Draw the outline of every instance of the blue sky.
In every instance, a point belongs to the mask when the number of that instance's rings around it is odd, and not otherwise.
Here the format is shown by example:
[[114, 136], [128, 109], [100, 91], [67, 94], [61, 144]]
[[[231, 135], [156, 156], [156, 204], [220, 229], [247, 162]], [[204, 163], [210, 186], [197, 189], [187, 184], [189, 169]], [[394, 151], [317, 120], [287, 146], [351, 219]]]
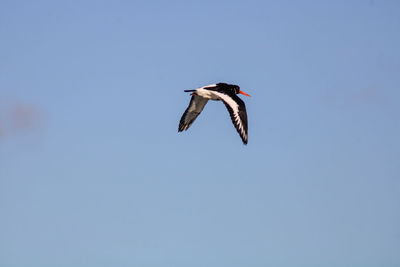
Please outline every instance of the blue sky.
[[[400, 266], [400, 261], [400, 49], [400, 5], [397, 1], [0, 1], [0, 266], [275, 266]], [[249, 121], [249, 144], [244, 146], [232, 125], [225, 107], [220, 103], [210, 102], [188, 132], [177, 133], [178, 122], [190, 99], [183, 91], [217, 82], [237, 83], [252, 98], [242, 97], [246, 102]]]

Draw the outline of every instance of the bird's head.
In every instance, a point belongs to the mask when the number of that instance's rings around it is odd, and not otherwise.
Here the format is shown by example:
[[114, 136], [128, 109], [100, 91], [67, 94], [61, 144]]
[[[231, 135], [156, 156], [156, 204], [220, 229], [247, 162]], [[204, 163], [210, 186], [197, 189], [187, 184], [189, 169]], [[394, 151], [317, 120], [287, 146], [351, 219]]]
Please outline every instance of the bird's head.
[[250, 95], [240, 90], [240, 87], [237, 85], [233, 85], [233, 89], [236, 95], [237, 94], [241, 94], [245, 95], [249, 97], [251, 97]]

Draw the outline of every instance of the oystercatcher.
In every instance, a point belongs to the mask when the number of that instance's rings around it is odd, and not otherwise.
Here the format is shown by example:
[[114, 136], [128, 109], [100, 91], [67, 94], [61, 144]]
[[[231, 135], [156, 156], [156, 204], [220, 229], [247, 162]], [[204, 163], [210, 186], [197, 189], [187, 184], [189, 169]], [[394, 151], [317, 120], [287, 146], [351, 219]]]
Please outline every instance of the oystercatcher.
[[247, 144], [248, 140], [248, 125], [245, 104], [236, 94], [241, 94], [251, 97], [248, 94], [241, 91], [239, 86], [225, 83], [218, 83], [199, 88], [194, 90], [183, 90], [186, 92], [191, 92], [192, 97], [189, 105], [182, 116], [179, 125], [178, 132], [188, 129], [201, 112], [209, 100], [221, 100], [225, 105], [229, 112], [232, 121], [244, 144]]

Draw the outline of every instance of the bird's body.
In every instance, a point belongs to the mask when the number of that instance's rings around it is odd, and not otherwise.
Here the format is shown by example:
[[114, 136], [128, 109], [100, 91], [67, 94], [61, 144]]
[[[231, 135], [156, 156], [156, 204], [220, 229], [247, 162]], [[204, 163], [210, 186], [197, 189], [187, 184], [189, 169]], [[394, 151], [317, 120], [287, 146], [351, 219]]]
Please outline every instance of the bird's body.
[[215, 100], [217, 101], [220, 100], [216, 94], [215, 95], [215, 91], [208, 89], [204, 89], [210, 87], [212, 88], [217, 85], [208, 85], [210, 86], [202, 87], [200, 88], [195, 90], [195, 95], [202, 97], [206, 99]]
[[219, 83], [206, 86], [193, 90], [185, 90], [185, 92], [192, 92], [192, 97], [189, 106], [185, 111], [180, 121], [178, 132], [188, 129], [203, 109], [209, 100], [222, 101], [227, 108], [231, 117], [232, 121], [244, 144], [247, 144], [248, 138], [248, 133], [247, 116], [245, 103], [236, 95], [240, 93], [249, 96], [249, 95], [241, 91], [239, 86], [223, 83]]

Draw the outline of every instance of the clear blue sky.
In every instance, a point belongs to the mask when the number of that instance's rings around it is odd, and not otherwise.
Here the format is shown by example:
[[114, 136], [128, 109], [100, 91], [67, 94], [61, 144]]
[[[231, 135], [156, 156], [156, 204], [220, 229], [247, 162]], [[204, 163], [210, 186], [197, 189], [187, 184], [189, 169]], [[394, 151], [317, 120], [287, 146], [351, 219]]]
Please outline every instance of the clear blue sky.
[[[42, 1], [14, 1], [2, 0], [0, 7], [0, 266], [10, 267], [129, 266], [163, 267], [187, 266], [204, 267], [275, 266], [280, 267], [303, 266], [400, 267], [400, 1]], [[183, 91], [216, 82], [236, 83], [253, 97], [245, 98], [249, 119], [249, 145], [244, 146], [232, 125], [227, 111], [221, 103], [210, 102], [189, 131], [177, 134], [178, 122], [190, 99]]]

